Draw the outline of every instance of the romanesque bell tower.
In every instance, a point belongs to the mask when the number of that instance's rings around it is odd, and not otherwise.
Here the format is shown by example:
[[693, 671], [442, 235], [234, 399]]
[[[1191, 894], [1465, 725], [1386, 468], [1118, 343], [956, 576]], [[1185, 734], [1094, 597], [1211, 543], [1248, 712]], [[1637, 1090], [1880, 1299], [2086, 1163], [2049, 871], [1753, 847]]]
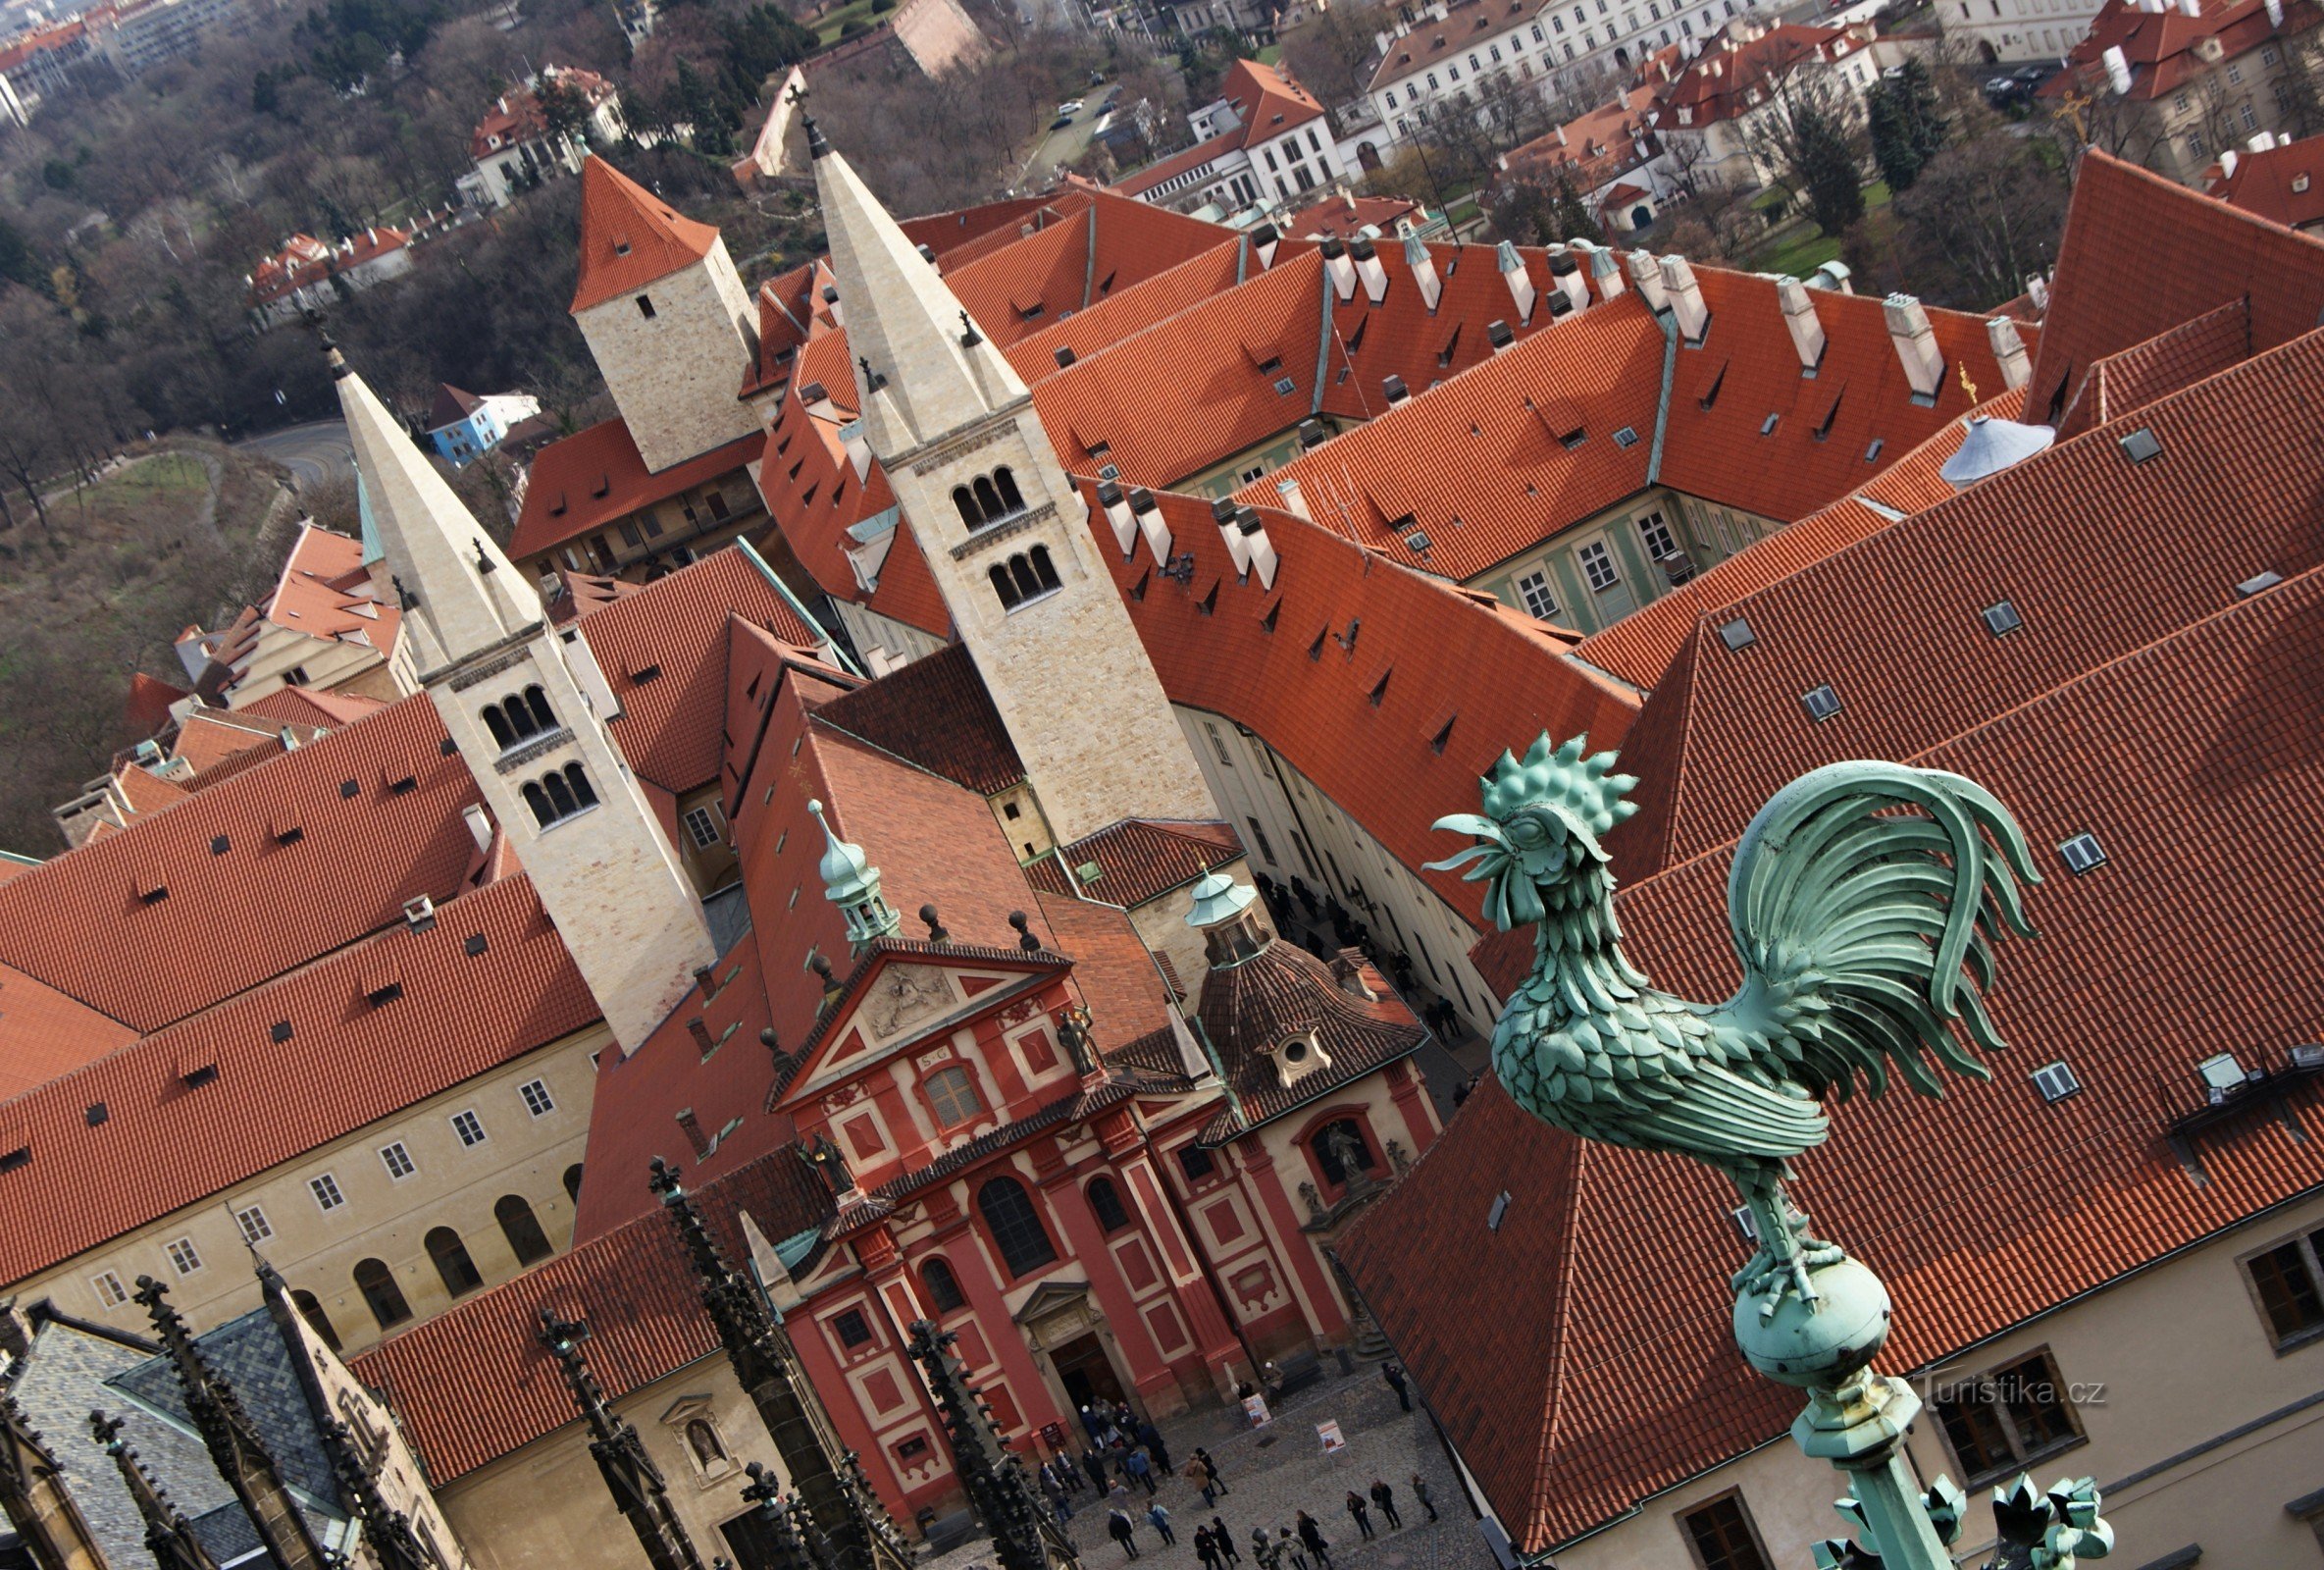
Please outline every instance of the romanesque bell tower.
[[635, 1051], [694, 983], [694, 971], [716, 959], [701, 908], [609, 732], [572, 665], [588, 658], [586, 644], [564, 642], [545, 621], [537, 595], [335, 347], [330, 359], [381, 550], [385, 587], [402, 607], [400, 637], [409, 641], [415, 670], [625, 1053]]
[[929, 262], [809, 122], [809, 138], [836, 281], [842, 295], [867, 442], [881, 462], [1059, 841], [1067, 843], [1126, 817], [1215, 818], [1213, 800], [1021, 379], [974, 325]]

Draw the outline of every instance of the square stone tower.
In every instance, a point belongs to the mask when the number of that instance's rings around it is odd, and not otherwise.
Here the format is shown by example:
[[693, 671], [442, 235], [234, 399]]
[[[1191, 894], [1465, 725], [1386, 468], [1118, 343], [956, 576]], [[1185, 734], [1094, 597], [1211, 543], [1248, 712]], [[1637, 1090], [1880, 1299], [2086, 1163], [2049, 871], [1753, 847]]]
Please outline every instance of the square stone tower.
[[648, 470], [654, 473], [752, 433], [758, 418], [738, 396], [758, 356], [754, 309], [715, 228], [687, 219], [594, 155], [584, 164], [580, 271], [571, 311]]
[[810, 146], [856, 375], [866, 438], [882, 464], [1059, 842], [1069, 842], [1129, 816], [1211, 820], [1219, 815], [1158, 678], [1020, 377], [976, 329], [930, 263], [809, 122]]
[[695, 971], [717, 959], [699, 902], [611, 736], [569, 661], [588, 659], [586, 643], [563, 641], [545, 621], [537, 595], [392, 418], [333, 349], [333, 367], [381, 557], [377, 568], [401, 605], [418, 676], [479, 786], [490, 812], [522, 864], [624, 1053], [636, 1051], [695, 983]]

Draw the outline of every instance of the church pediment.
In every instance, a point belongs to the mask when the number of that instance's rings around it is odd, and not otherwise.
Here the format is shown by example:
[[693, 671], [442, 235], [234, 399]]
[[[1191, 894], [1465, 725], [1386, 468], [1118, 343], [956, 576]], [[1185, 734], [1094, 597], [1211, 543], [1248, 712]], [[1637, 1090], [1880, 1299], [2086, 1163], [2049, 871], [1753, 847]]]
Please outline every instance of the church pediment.
[[914, 944], [882, 954], [852, 976], [809, 1043], [805, 1060], [783, 1092], [781, 1106], [793, 1107], [819, 1096], [851, 1096], [855, 1078], [876, 1064], [944, 1035], [1045, 980], [1056, 963], [1028, 961], [1021, 969], [995, 951], [967, 951], [965, 966], [945, 963], [951, 956], [930, 945]]

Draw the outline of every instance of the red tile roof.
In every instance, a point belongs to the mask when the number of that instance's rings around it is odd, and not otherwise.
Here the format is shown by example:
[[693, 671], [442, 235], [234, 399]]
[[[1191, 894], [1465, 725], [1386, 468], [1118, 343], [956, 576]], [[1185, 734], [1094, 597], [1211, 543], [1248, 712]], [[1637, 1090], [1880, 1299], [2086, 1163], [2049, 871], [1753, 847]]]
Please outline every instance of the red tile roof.
[[[2030, 897], [2039, 938], [2003, 949], [1995, 1022], [2014, 1048], [1994, 1083], [1954, 1082], [1942, 1103], [1901, 1093], [1846, 1110], [1829, 1146], [1803, 1160], [1797, 1193], [1820, 1227], [1877, 1267], [1900, 1308], [1884, 1366], [1894, 1374], [1928, 1365], [2324, 1182], [2324, 1114], [2310, 1097], [2287, 1113], [2301, 1131], [2259, 1118], [2201, 1144], [2204, 1182], [2192, 1181], [2162, 1136], [2168, 1120], [2200, 1104], [2193, 1064], [2219, 1050], [2276, 1067], [2291, 1044], [2313, 1037], [2324, 990], [2309, 967], [2253, 992], [2244, 932], [2258, 910], [2290, 953], [2324, 945], [2324, 917], [2304, 892], [2324, 876], [2324, 848], [2303, 826], [2324, 784], [2324, 716], [2306, 667], [2324, 612], [2324, 577], [2311, 572], [2004, 713], [1914, 760], [1975, 777], [2013, 807], [2038, 849], [2092, 830], [2108, 853], [2102, 868], [2075, 878], [2041, 848], [2046, 882]], [[1727, 1217], [1733, 1195], [1703, 1167], [1572, 1139], [1519, 1113], [1496, 1084], [1481, 1087], [1405, 1181], [1341, 1245], [1357, 1282], [1522, 1549], [1539, 1552], [1613, 1520], [1660, 1491], [1784, 1435], [1798, 1398], [1750, 1373], [1729, 1346], [1727, 1275], [1744, 1250]], [[1618, 904], [1630, 954], [1661, 985], [1687, 997], [1722, 997], [1735, 980], [1721, 850], [1623, 892]], [[1446, 1279], [1527, 1282], [1485, 1319], [1441, 1290]], [[2086, 1088], [2053, 1107], [2026, 1079], [2031, 1068], [2063, 1057]], [[1871, 596], [1803, 637], [1887, 619]], [[2174, 716], [2168, 745], [2144, 745], [2155, 712]], [[2019, 557], [2054, 549], [2037, 529], [2024, 531]], [[1512, 1196], [1496, 1230], [1484, 1220], [1501, 1191]], [[1860, 569], [1860, 589], [1888, 580]], [[2088, 1225], [2094, 1204], [2114, 1222]]]
[[284, 687], [233, 709], [234, 713], [289, 724], [329, 728], [354, 722], [387, 706], [385, 701], [349, 692], [324, 691], [308, 688]]
[[2122, 418], [2145, 404], [2244, 361], [2252, 353], [2249, 299], [2237, 298], [2161, 335], [2092, 361], [2083, 391], [2060, 427], [2060, 435], [2070, 435]]
[[990, 339], [1005, 349], [1071, 313], [1082, 311], [1186, 260], [1214, 249], [1232, 236], [1216, 226], [1108, 192], [1084, 196], [1084, 211], [945, 273], [945, 282]]
[[[538, 1336], [542, 1307], [590, 1322], [593, 1334], [583, 1348], [593, 1373], [614, 1400], [718, 1349], [716, 1333], [700, 1305], [697, 1284], [674, 1230], [658, 1209], [386, 1341], [351, 1362], [364, 1383], [385, 1390], [439, 1487], [578, 1419], [570, 1393]], [[829, 1209], [829, 1196], [814, 1169], [787, 1148], [772, 1151], [749, 1168], [692, 1191], [731, 1261], [749, 1259], [737, 1213], [747, 1211], [771, 1242], [815, 1227]]]
[[[1250, 959], [1207, 971], [1197, 1011], [1205, 1032], [1220, 1058], [1231, 1100], [1204, 1128], [1203, 1141], [1216, 1145], [1303, 1107], [1418, 1049], [1428, 1035], [1377, 971], [1366, 965], [1356, 974], [1374, 997], [1362, 999], [1336, 982], [1331, 966], [1279, 937]], [[1270, 1054], [1293, 1034], [1312, 1030], [1326, 1064], [1285, 1086]]]
[[1025, 770], [965, 645], [954, 644], [817, 706], [816, 717], [824, 724], [981, 795], [994, 796], [1025, 779]]
[[1405, 34], [1392, 40], [1374, 70], [1369, 87], [1376, 91], [1450, 57], [1457, 56], [1476, 43], [1517, 26], [1545, 10], [1542, 0], [1470, 0], [1450, 9], [1443, 22], [1421, 16]]
[[[1027, 879], [1038, 889], [1064, 896], [1075, 896], [1131, 909], [1197, 880], [1213, 868], [1243, 857], [1243, 848], [1228, 823], [1126, 819], [1056, 851], [1025, 867]], [[1088, 866], [1096, 867], [1095, 875], [1083, 874]]]
[[2206, 193], [2240, 209], [2293, 229], [2307, 229], [2324, 221], [2324, 136], [2284, 142], [2261, 151], [2240, 152], [2234, 170], [2209, 185]]
[[133, 1026], [153, 1030], [394, 922], [413, 895], [449, 896], [474, 848], [460, 811], [478, 796], [459, 757], [444, 755], [445, 734], [428, 699], [409, 698], [301, 748], [0, 885], [0, 960]]
[[[2106, 0], [2066, 58], [2066, 69], [2041, 86], [2040, 96], [2057, 99], [2079, 85], [2102, 91], [2112, 91], [2102, 57], [2109, 48], [2122, 48], [2132, 78], [2127, 97], [2135, 101], [2154, 100], [2203, 78], [2215, 65], [2235, 60], [2282, 36], [2267, 16], [2265, 0], [2198, 0], [2198, 15], [2189, 18], [2175, 0], [2158, 12], [2146, 12], [2122, 0]], [[2316, 26], [2313, 7], [2287, 7], [2287, 34]], [[2215, 40], [2221, 52], [2217, 62], [2203, 60], [2200, 47]]]
[[[2311, 334], [2099, 429], [2067, 441], [1730, 606], [1755, 635], [1748, 647], [1730, 651], [1707, 620], [1697, 626], [1645, 707], [1632, 734], [1629, 770], [1659, 786], [1608, 843], [1627, 879], [1701, 855], [1731, 837], [1780, 784], [1823, 762], [1857, 757], [1906, 758], [2237, 602], [2238, 585], [2266, 569], [2290, 576], [2324, 562], [2324, 539], [2312, 526], [2310, 499], [2324, 485], [2324, 441], [2299, 427], [2252, 417], [2252, 410], [2299, 408], [2324, 399], [2324, 335]], [[1987, 630], [1979, 611], [2006, 597], [2024, 628], [1999, 639]], [[1821, 724], [1808, 718], [1800, 695], [1829, 682], [1843, 706]], [[2135, 463], [2117, 440], [2136, 427], [2151, 431], [2161, 453]]]
[[1637, 166], [1658, 150], [1645, 104], [1630, 105], [1627, 89], [1616, 98], [1510, 151], [1497, 161], [1503, 174], [1521, 180], [1544, 183], [1554, 181], [1561, 169], [1569, 171], [1583, 194]]
[[1566, 641], [1492, 602], [1392, 564], [1337, 536], [1280, 511], [1263, 511], [1266, 533], [1281, 562], [1274, 590], [1239, 580], [1207, 501], [1188, 496], [1158, 494], [1174, 551], [1196, 558], [1191, 588], [1159, 578], [1144, 544], [1125, 561], [1101, 514], [1093, 527], [1169, 699], [1248, 726], [1458, 912], [1478, 912], [1477, 885], [1418, 868], [1446, 853], [1429, 826], [1444, 801], [1473, 790], [1475, 778], [1516, 736], [1587, 733], [1604, 746], [1618, 745], [1634, 712], [1632, 698], [1562, 657]]
[[[1913, 513], [1956, 494], [1937, 472], [1959, 447], [1967, 432], [1966, 420], [1954, 419], [1861, 489], [1756, 543], [1654, 602], [1579, 642], [1573, 655], [1644, 690], [1655, 687], [1697, 625], [1737, 601], [1891, 525], [1894, 512]], [[2022, 409], [2023, 390], [2009, 391], [1979, 405], [1979, 412], [1995, 419], [2015, 419]], [[1867, 497], [1887, 510], [1866, 505]]]
[[662, 500], [744, 468], [758, 457], [766, 438], [755, 432], [657, 472], [648, 471], [625, 422], [617, 416], [543, 446], [534, 460], [519, 521], [508, 544], [508, 553], [521, 563]]
[[387, 227], [371, 227], [333, 245], [303, 234], [292, 236], [278, 252], [266, 257], [252, 269], [248, 297], [260, 306], [411, 245], [412, 236], [409, 231]]
[[1697, 129], [1719, 122], [1740, 118], [1765, 99], [1784, 78], [1819, 59], [1838, 60], [1867, 45], [1843, 28], [1781, 23], [1744, 41], [1722, 32], [1655, 93], [1673, 125]]
[[569, 308], [575, 314], [642, 288], [705, 258], [720, 238], [716, 228], [687, 218], [620, 173], [602, 157], [592, 155], [584, 162], [579, 271], [576, 292]]
[[2297, 234], [2094, 150], [2080, 166], [2026, 404], [2030, 421], [2056, 424], [2074, 403], [2094, 361], [2172, 331], [2206, 311], [2248, 296], [2252, 349], [2269, 349], [2312, 329], [2324, 313], [2324, 239]]
[[902, 221], [900, 226], [914, 245], [927, 244], [937, 253], [939, 267], [954, 265], [952, 257], [963, 247], [990, 235], [1016, 236], [1019, 227], [1053, 199], [1050, 195], [1038, 194]]
[[[597, 1011], [526, 878], [519, 876], [441, 904], [434, 930], [415, 933], [402, 923], [270, 984], [252, 989], [2, 1105], [0, 1118], [30, 1149], [30, 1163], [0, 1178], [0, 1281], [16, 1281], [583, 1027]], [[204, 949], [214, 953], [238, 930], [268, 924], [238, 919], [206, 935]], [[152, 837], [144, 826], [93, 847], [101, 853]], [[218, 1070], [216, 1080], [189, 1089], [184, 1075], [203, 1066]], [[391, 980], [402, 987], [393, 1000], [373, 1005], [366, 998]], [[101, 1100], [110, 1117], [93, 1127], [83, 1113]], [[480, 932], [488, 946], [471, 957], [467, 941]], [[156, 985], [168, 979], [158, 966], [145, 978]], [[293, 1033], [274, 1039], [284, 1020]]]
[[170, 705], [190, 695], [189, 691], [140, 672], [132, 672], [128, 693], [124, 701], [124, 720], [140, 736], [148, 736], [170, 719]]
[[1245, 238], [1225, 238], [1198, 254], [1065, 318], [1052, 320], [1039, 331], [1017, 340], [1007, 352], [1012, 367], [1031, 385], [1060, 370], [1056, 351], [1066, 347], [1076, 359], [1090, 356], [1119, 340], [1228, 290], [1260, 267]]
[[[14, 968], [0, 964], [0, 1102], [103, 1057], [137, 1039], [135, 1030]], [[0, 884], [17, 879], [32, 868], [7, 862]]]
[[1408, 219], [1418, 222], [1425, 218], [1425, 210], [1415, 200], [1399, 196], [1360, 196], [1341, 195], [1298, 209], [1278, 222], [1278, 232], [1291, 236], [1317, 239], [1331, 237], [1356, 238], [1368, 228], [1386, 237], [1394, 237], [1398, 222]]
[[[472, 131], [470, 156], [478, 162], [512, 145], [544, 137], [547, 124], [535, 87], [520, 84], [499, 97]], [[542, 75], [579, 91], [592, 110], [615, 97], [616, 89], [598, 74], [578, 68], [559, 68], [545, 67]]]

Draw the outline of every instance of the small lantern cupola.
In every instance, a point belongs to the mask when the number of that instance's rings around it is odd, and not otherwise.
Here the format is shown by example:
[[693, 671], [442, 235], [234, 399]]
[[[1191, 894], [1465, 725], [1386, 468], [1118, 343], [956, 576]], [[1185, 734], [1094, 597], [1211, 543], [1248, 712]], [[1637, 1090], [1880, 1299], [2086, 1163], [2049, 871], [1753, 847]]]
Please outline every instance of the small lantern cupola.
[[1186, 924], [1205, 934], [1209, 964], [1215, 968], [1235, 965], [1261, 952], [1271, 939], [1251, 909], [1258, 897], [1256, 888], [1235, 881], [1224, 872], [1214, 870], [1195, 884]]
[[827, 848], [819, 864], [819, 872], [826, 884], [825, 896], [844, 912], [851, 943], [859, 950], [879, 938], [896, 933], [901, 918], [882, 897], [880, 870], [871, 864], [860, 847], [840, 840], [832, 830], [820, 800], [810, 800], [806, 806], [826, 834]]

